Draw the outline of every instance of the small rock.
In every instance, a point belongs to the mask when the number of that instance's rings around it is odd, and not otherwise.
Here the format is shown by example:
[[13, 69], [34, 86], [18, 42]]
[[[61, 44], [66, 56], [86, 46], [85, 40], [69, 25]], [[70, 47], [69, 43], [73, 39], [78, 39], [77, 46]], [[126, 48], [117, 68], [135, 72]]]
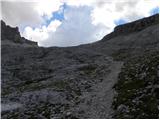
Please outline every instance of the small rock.
[[71, 114], [71, 112], [67, 112], [66, 115], [66, 116], [70, 116]]

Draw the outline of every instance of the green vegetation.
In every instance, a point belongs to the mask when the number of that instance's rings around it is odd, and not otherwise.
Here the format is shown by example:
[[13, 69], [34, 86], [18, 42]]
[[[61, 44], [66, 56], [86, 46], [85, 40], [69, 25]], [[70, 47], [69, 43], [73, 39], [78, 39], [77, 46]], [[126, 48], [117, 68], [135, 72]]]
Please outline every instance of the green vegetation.
[[121, 49], [116, 52], [112, 54], [112, 56], [114, 59], [115, 60], [123, 60], [129, 57], [131, 57], [131, 55], [129, 51], [132, 51], [131, 47], [130, 49]]
[[14, 40], [15, 43], [19, 43], [22, 42], [21, 37], [19, 35], [15, 35]]
[[155, 52], [147, 52], [143, 55], [141, 56], [133, 57], [129, 60], [126, 61], [123, 68], [122, 69], [121, 73], [119, 74], [119, 78], [118, 82], [114, 87], [117, 93], [117, 94], [114, 99], [113, 105], [113, 109], [116, 111], [113, 117], [114, 118], [142, 118], [151, 118], [153, 119], [158, 118], [159, 112], [158, 108], [159, 98], [159, 80], [158, 69], [159, 63], [158, 52], [153, 51]]
[[95, 75], [97, 67], [96, 65], [87, 65], [89, 66], [85, 66], [81, 68], [80, 67], [80, 71], [84, 72], [82, 73], [88, 75], [90, 76]]
[[[86, 66], [82, 66], [84, 67], [79, 68], [79, 71], [80, 75], [88, 77], [88, 79], [92, 82], [96, 82], [94, 83], [98, 82], [101, 82], [103, 79], [100, 78], [105, 74], [105, 71], [104, 71], [106, 67], [105, 65], [100, 65], [92, 63], [91, 63]], [[95, 78], [97, 78], [101, 81], [94, 81]]]
[[[52, 88], [56, 90], [57, 91], [63, 91], [69, 86], [69, 82], [68, 84], [67, 80], [58, 80], [54, 81], [47, 81], [43, 83], [41, 81], [37, 82], [33, 83], [35, 82], [28, 83], [30, 82], [26, 82], [29, 84], [21, 84], [14, 86], [15, 88], [13, 89], [17, 89], [15, 90], [20, 92], [29, 91], [34, 91], [43, 89], [48, 88]], [[3, 89], [1, 95], [2, 93], [2, 97], [3, 96], [13, 93], [11, 92], [13, 91], [12, 88], [7, 88], [9, 89]]]
[[68, 82], [64, 80], [58, 80], [54, 82], [51, 81], [50, 83], [49, 81], [45, 83], [40, 82], [34, 83], [27, 85], [21, 86], [19, 89], [22, 91], [31, 91], [38, 90], [46, 88], [52, 88], [56, 90], [57, 91], [64, 91], [68, 85]]

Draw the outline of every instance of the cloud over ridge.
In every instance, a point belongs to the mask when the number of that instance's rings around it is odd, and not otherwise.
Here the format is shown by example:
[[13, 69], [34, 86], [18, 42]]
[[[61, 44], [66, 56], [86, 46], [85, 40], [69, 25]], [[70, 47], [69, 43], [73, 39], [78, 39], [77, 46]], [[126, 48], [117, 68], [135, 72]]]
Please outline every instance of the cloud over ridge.
[[[115, 0], [107, 0], [109, 1], [103, 0], [67, 0], [33, 0], [31, 3], [27, 0], [22, 1], [18, 0], [6, 0], [8, 1], [1, 0], [2, 12], [2, 19], [8, 24], [12, 26], [16, 26], [20, 27], [21, 35], [25, 37], [34, 41], [38, 42], [40, 46], [71, 46], [88, 43], [100, 40], [103, 36], [112, 31], [115, 26], [120, 23], [120, 21], [130, 22], [140, 18], [146, 17], [151, 15], [151, 11], [157, 7], [158, 7], [158, 0], [123, 0], [119, 1]], [[57, 13], [56, 15], [63, 11], [65, 12], [57, 17], [52, 13]], [[65, 17], [62, 19], [57, 19], [62, 17], [61, 15]]]

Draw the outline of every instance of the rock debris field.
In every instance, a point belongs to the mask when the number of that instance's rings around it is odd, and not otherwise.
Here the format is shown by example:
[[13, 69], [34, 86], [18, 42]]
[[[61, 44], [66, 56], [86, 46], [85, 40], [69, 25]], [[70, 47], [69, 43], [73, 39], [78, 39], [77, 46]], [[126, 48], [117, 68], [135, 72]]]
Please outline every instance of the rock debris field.
[[[6, 22], [1, 21], [2, 34], [1, 49], [1, 87], [2, 85], [1, 94], [1, 118], [17, 118], [22, 119], [33, 118], [38, 119], [49, 118], [59, 119], [75, 118], [80, 119], [95, 118], [99, 119], [116, 118], [158, 118], [159, 113], [158, 110], [159, 93], [158, 70], [158, 48], [159, 40], [158, 36], [159, 30], [158, 25], [159, 18], [158, 20], [159, 14], [130, 23], [118, 26], [117, 26], [113, 32], [107, 35], [101, 40], [97, 42], [89, 44], [70, 47], [51, 47], [47, 48], [38, 46], [36, 42], [30, 41], [20, 36], [18, 28], [12, 28], [4, 23]], [[150, 104], [151, 101], [154, 104]]]

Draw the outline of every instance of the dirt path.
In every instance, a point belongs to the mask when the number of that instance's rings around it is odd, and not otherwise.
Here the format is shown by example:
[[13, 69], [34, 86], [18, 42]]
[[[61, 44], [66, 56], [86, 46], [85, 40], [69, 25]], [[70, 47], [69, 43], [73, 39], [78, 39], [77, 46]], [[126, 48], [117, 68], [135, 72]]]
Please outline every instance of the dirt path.
[[85, 102], [79, 105], [80, 109], [83, 109], [85, 114], [84, 113], [84, 118], [92, 118], [96, 119], [107, 118], [111, 118], [110, 114], [113, 112], [111, 108], [112, 102], [114, 95], [114, 90], [112, 88], [115, 83], [116, 83], [118, 75], [120, 71], [123, 64], [122, 62], [113, 62], [109, 69], [112, 71], [107, 75], [105, 76], [104, 80], [100, 83], [92, 87], [92, 92], [87, 92], [89, 93], [84, 94], [82, 98], [85, 99]]

